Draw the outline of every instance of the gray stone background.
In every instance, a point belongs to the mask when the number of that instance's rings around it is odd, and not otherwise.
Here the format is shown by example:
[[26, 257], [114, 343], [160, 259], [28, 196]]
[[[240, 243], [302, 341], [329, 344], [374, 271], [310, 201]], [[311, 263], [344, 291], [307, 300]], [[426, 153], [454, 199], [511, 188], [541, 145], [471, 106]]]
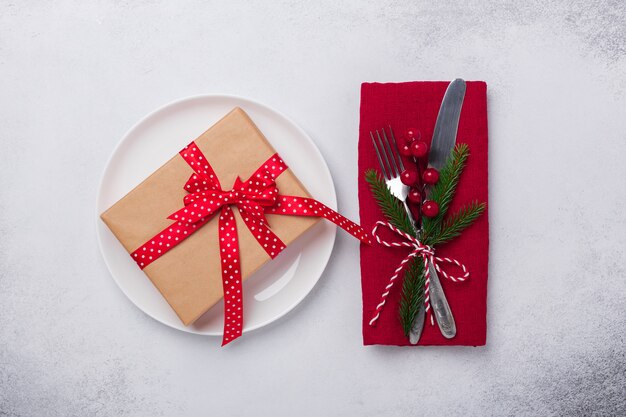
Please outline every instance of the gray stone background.
[[[626, 7], [624, 1], [388, 1], [366, 2], [116, 1], [21, 1], [0, 2], [0, 416], [199, 416], [204, 415], [317, 416], [430, 415], [445, 416], [626, 416], [625, 306], [626, 104]], [[489, 82], [491, 261], [490, 265], [488, 345], [483, 348], [362, 348], [357, 243], [339, 233], [332, 261], [311, 295], [287, 317], [220, 350], [218, 339], [191, 335], [167, 328], [140, 312], [118, 289], [101, 259], [95, 236], [95, 194], [104, 163], [125, 131], [142, 116], [170, 100], [201, 93], [230, 93], [254, 98], [285, 112], [310, 134], [325, 156], [334, 176], [341, 211], [357, 219], [356, 150], [360, 82], [369, 81], [443, 80], [458, 77]]]

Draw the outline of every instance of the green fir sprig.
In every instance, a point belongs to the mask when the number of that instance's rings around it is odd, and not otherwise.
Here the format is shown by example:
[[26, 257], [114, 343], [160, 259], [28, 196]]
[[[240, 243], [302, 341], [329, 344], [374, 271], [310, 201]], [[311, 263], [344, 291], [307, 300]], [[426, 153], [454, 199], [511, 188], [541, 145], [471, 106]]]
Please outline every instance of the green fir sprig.
[[[465, 144], [457, 144], [445, 165], [440, 172], [440, 178], [430, 191], [429, 198], [438, 204], [440, 210], [438, 215], [432, 218], [422, 217], [423, 232], [420, 241], [430, 246], [439, 245], [457, 237], [483, 213], [486, 207], [485, 203], [474, 201], [446, 217], [447, 212], [454, 196], [459, 179], [469, 155], [469, 147]], [[404, 333], [408, 337], [415, 318], [424, 300], [425, 273], [423, 263], [415, 257], [406, 267], [402, 287], [402, 293], [399, 308], [399, 316]], [[416, 236], [402, 203], [391, 194], [382, 178], [377, 171], [372, 169], [365, 172], [365, 178], [369, 185], [373, 195], [387, 220], [397, 228], [411, 235]]]
[[399, 306], [399, 315], [404, 334], [408, 336], [411, 330], [415, 318], [424, 302], [424, 287], [425, 283], [424, 264], [417, 259], [414, 259], [407, 268], [404, 277], [402, 285], [402, 293]]
[[456, 145], [446, 163], [440, 171], [439, 181], [430, 189], [429, 199], [435, 201], [439, 206], [439, 214], [432, 218], [424, 217], [422, 222], [424, 231], [422, 238], [427, 241], [437, 236], [441, 233], [442, 224], [457, 187], [459, 179], [469, 155], [469, 148], [467, 144]]
[[460, 236], [461, 232], [468, 227], [482, 214], [486, 207], [486, 203], [481, 203], [477, 201], [473, 201], [464, 207], [463, 207], [443, 221], [442, 227], [438, 235], [434, 236], [430, 239], [432, 245], [439, 245], [449, 241], [456, 237]]
[[391, 194], [384, 181], [375, 169], [370, 169], [365, 172], [365, 178], [370, 186], [371, 191], [381, 210], [389, 222], [402, 231], [415, 237], [416, 233], [411, 225], [407, 214], [401, 202]]

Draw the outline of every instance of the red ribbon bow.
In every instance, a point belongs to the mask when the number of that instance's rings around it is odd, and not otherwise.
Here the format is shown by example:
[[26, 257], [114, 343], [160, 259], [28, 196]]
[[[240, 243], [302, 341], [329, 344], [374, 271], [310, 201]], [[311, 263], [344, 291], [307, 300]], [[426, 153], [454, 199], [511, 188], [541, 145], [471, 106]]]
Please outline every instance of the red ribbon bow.
[[132, 257], [142, 269], [176, 246], [206, 223], [220, 210], [218, 232], [222, 272], [222, 279], [224, 295], [224, 332], [222, 346], [241, 336], [243, 327], [243, 312], [242, 279], [240, 270], [238, 237], [234, 215], [230, 206], [236, 205], [244, 222], [258, 242], [273, 260], [286, 246], [270, 229], [264, 214], [272, 214], [323, 217], [331, 221], [363, 242], [370, 243], [369, 238], [362, 228], [333, 210], [311, 198], [279, 195], [275, 181], [278, 176], [288, 168], [278, 154], [274, 154], [253, 173], [249, 179], [242, 182], [238, 177], [230, 191], [223, 190], [215, 172], [196, 144], [192, 142], [179, 153], [194, 171], [183, 187], [189, 193], [184, 198], [184, 207], [169, 216], [174, 222], [132, 253]]
[[[433, 264], [437, 272], [454, 282], [462, 282], [469, 278], [469, 272], [465, 266], [455, 259], [437, 257], [433, 248], [420, 242], [418, 238], [412, 236], [400, 230], [388, 222], [378, 221], [372, 231], [372, 235], [374, 236], [378, 243], [388, 247], [409, 247], [413, 250], [402, 260], [391, 277], [381, 296], [381, 301], [376, 307], [373, 318], [370, 320], [369, 325], [373, 326], [379, 317], [390, 291], [399, 275], [409, 261], [414, 257], [421, 256], [423, 260], [425, 273], [424, 302], [426, 314], [430, 316], [431, 325], [434, 325], [434, 321], [430, 311], [431, 307], [429, 295], [430, 269], [428, 266], [429, 262]], [[381, 239], [378, 234], [378, 226], [386, 227], [403, 238], [402, 240], [390, 242]], [[457, 265], [463, 271], [463, 275], [459, 276], [454, 276], [447, 274], [438, 264], [445, 263]]]

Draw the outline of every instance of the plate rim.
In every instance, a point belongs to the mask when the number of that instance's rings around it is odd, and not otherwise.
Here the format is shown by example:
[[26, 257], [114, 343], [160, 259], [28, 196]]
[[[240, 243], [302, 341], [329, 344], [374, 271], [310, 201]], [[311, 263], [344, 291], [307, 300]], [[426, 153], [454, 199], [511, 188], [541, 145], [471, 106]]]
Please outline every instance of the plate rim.
[[[170, 101], [149, 112], [143, 116], [128, 129], [123, 134], [110, 153], [101, 171], [95, 198], [95, 220], [96, 235], [101, 256], [111, 277], [118, 288], [131, 303], [140, 311], [163, 325], [181, 332], [202, 336], [214, 337], [223, 335], [223, 330], [216, 333], [210, 332], [204, 332], [194, 329], [190, 326], [176, 327], [140, 307], [127, 292], [116, 277], [104, 252], [103, 241], [100, 230], [102, 219], [100, 218], [99, 207], [101, 203], [101, 191], [106, 174], [115, 156], [131, 134], [151, 118], [162, 112], [185, 102], [206, 99], [222, 99], [233, 100], [251, 104], [273, 113], [283, 119], [300, 133], [312, 146], [322, 162], [323, 170], [331, 187], [329, 195], [331, 200], [324, 203], [333, 210], [337, 210], [337, 196], [334, 181], [326, 160], [316, 144], [303, 128], [282, 112], [257, 100], [235, 94], [211, 93], [190, 95]], [[332, 237], [328, 249], [328, 253], [318, 276], [310, 287], [305, 290], [301, 297], [297, 297], [284, 311], [274, 317], [248, 327], [244, 327], [242, 334], [259, 329], [279, 320], [292, 311], [308, 296], [318, 283], [324, 274], [332, 255], [337, 235], [337, 226], [332, 223], [328, 223], [332, 226]]]

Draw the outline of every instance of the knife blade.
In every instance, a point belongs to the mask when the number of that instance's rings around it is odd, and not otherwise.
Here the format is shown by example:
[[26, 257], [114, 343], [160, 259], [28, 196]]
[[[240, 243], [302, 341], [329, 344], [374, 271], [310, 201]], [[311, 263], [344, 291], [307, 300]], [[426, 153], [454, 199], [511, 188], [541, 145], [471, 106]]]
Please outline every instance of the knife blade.
[[455, 79], [448, 86], [443, 99], [437, 118], [433, 134], [428, 160], [428, 164], [439, 171], [445, 164], [449, 156], [455, 145], [460, 115], [466, 89], [466, 84], [464, 80], [460, 79]]
[[[429, 166], [439, 170], [443, 167], [455, 146], [459, 120], [466, 89], [466, 82], [461, 79], [455, 79], [448, 85], [437, 117], [430, 149], [428, 162]], [[430, 282], [429, 290], [430, 300], [437, 323], [443, 336], [449, 339], [456, 335], [456, 327], [454, 319], [435, 268], [429, 262]], [[416, 344], [422, 332], [424, 321], [424, 307], [422, 307], [415, 318], [409, 337], [411, 343]]]

